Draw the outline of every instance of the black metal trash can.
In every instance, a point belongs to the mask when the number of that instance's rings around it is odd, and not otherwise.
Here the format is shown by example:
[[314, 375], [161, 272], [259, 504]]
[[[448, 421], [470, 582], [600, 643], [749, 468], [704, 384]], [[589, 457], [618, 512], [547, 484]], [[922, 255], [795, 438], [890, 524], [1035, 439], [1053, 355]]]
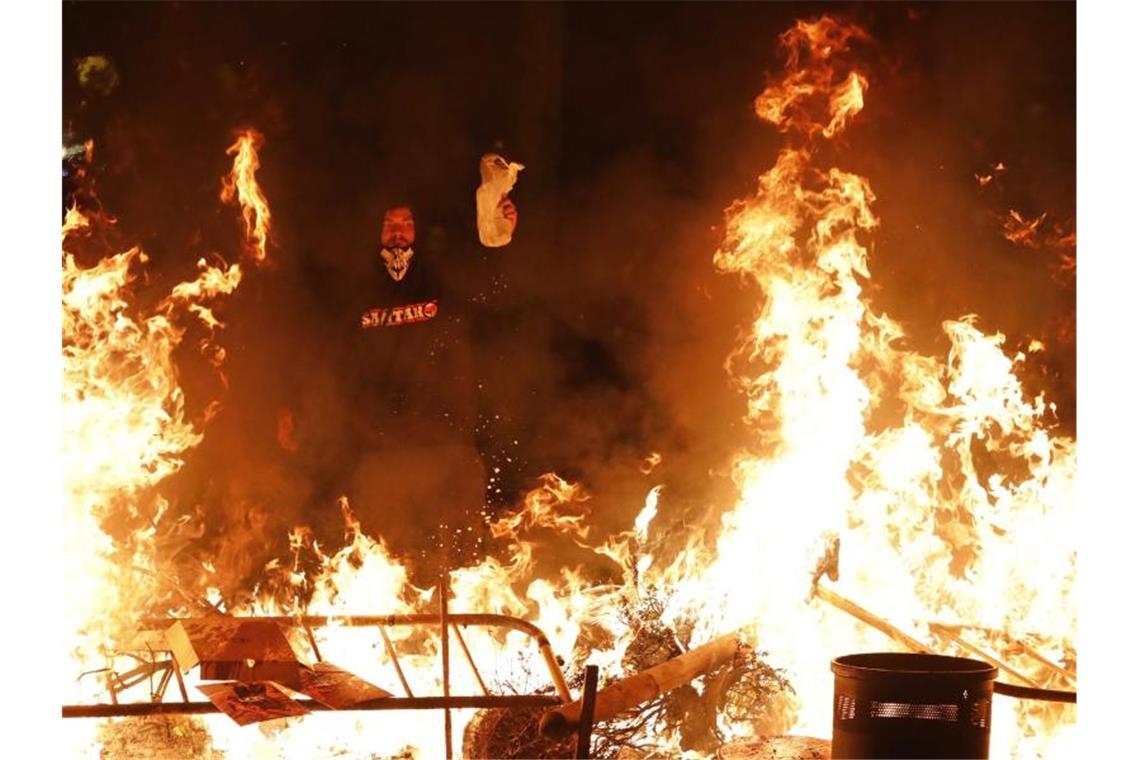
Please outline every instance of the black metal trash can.
[[938, 655], [895, 653], [869, 653], [843, 656], [833, 660], [831, 668], [835, 675], [833, 714], [832, 756], [835, 760], [873, 758], [988, 758], [992, 697], [996, 668], [982, 661]]

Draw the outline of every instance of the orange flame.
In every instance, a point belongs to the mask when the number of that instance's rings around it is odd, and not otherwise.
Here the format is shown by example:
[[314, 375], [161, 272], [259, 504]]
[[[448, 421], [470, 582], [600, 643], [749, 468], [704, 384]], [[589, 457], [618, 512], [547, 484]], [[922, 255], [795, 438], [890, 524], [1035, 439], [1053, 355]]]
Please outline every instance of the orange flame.
[[1044, 213], [1035, 218], [1029, 218], [1024, 216], [1017, 211], [1010, 209], [1003, 223], [1004, 238], [1015, 244], [1031, 248], [1038, 248], [1041, 244], [1037, 231], [1048, 214]]
[[[830, 657], [857, 650], [896, 648], [895, 644], [810, 595], [821, 544], [839, 540], [844, 568], [837, 590], [884, 614], [914, 637], [939, 647], [931, 621], [977, 625], [980, 643], [997, 651], [1006, 635], [1033, 642], [1039, 652], [1075, 670], [1074, 441], [1049, 431], [1044, 397], [1026, 398], [1016, 374], [1024, 357], [1003, 351], [1004, 336], [982, 334], [971, 315], [942, 323], [951, 348], [944, 359], [907, 349], [901, 325], [872, 307], [863, 290], [871, 271], [865, 237], [878, 226], [869, 180], [835, 167], [817, 168], [812, 150], [788, 145], [759, 179], [756, 194], [730, 208], [724, 242], [713, 258], [718, 270], [742, 274], [763, 293], [751, 331], [727, 363], [747, 400], [746, 416], [756, 426], [755, 442], [734, 461], [739, 500], [721, 519], [712, 542], [693, 534], [684, 549], [670, 556], [656, 543], [661, 489], [653, 488], [629, 531], [598, 541], [590, 534], [583, 488], [548, 473], [515, 512], [489, 526], [504, 551], [450, 574], [456, 610], [513, 613], [538, 623], [574, 670], [589, 661], [600, 666], [603, 678], [618, 675], [639, 623], [621, 612], [658, 602], [654, 615], [665, 625], [688, 626], [690, 647], [735, 630], [748, 637], [773, 665], [786, 670], [795, 688], [764, 722], [720, 720], [726, 738], [789, 730], [827, 736], [831, 725]], [[253, 601], [232, 606], [235, 614], [364, 614], [423, 611], [438, 590], [411, 587], [406, 567], [379, 538], [369, 537], [344, 500], [347, 545], [328, 554], [303, 527], [290, 533], [293, 562], [272, 562], [265, 571], [279, 586], [258, 589]], [[827, 16], [797, 25], [780, 37], [788, 56], [785, 73], [755, 100], [757, 115], [795, 138], [836, 137], [862, 109], [868, 79], [844, 61], [855, 43], [871, 41], [863, 29]], [[357, 754], [438, 748], [438, 716], [401, 717], [400, 725], [348, 716], [280, 721], [262, 732], [239, 731], [224, 718], [208, 719], [215, 741], [235, 756], [323, 756], [354, 747]], [[1070, 708], [994, 702], [994, 751], [1020, 757], [1063, 754], [1074, 714]], [[331, 626], [316, 632], [324, 656], [395, 693], [387, 651], [355, 630]], [[521, 690], [540, 669], [536, 654], [516, 638], [471, 633], [466, 641], [476, 661], [494, 661], [497, 681]], [[578, 549], [613, 561], [624, 582], [592, 583], [577, 567], [565, 567], [553, 578], [535, 578], [537, 532], [555, 534], [565, 552]], [[439, 694], [438, 635], [415, 643], [397, 640], [404, 669], [417, 692]], [[458, 659], [451, 663], [454, 693], [476, 693], [478, 686]], [[647, 728], [658, 751], [680, 755], [679, 738]], [[1047, 668], [1018, 660], [1023, 672], [1047, 685], [1057, 682]], [[222, 289], [204, 284], [179, 291], [185, 300]], [[267, 218], [242, 201], [248, 230]], [[229, 186], [240, 194], [241, 139]], [[121, 281], [95, 289], [120, 303]], [[457, 732], [471, 714], [457, 711]]]
[[[998, 631], [985, 644], [1012, 656], [1002, 637], [1038, 640], [1059, 661], [1075, 658], [1075, 549], [1072, 543], [1075, 442], [1046, 428], [1044, 398], [1024, 399], [1016, 372], [1021, 357], [1002, 353], [1003, 336], [984, 336], [969, 317], [943, 323], [953, 348], [945, 363], [902, 348], [903, 329], [864, 299], [862, 282], [870, 276], [863, 236], [879, 224], [869, 208], [875, 199], [866, 180], [836, 168], [816, 169], [810, 151], [787, 147], [761, 178], [756, 196], [730, 209], [725, 243], [714, 259], [722, 270], [742, 273], [757, 283], [765, 295], [750, 336], [729, 362], [748, 397], [748, 417], [757, 423], [757, 453], [743, 453], [735, 464], [741, 502], [724, 517], [715, 552], [670, 581], [691, 598], [672, 602], [680, 610], [703, 604], [705, 637], [741, 626], [790, 673], [798, 704], [787, 705], [797, 731], [827, 735], [832, 698], [825, 663], [836, 654], [898, 646], [817, 602], [805, 603], [820, 544], [835, 535], [843, 548], [843, 592], [888, 616], [915, 638], [942, 646], [927, 629], [927, 622], [947, 619]], [[857, 74], [836, 78], [835, 55], [864, 33], [823, 18], [811, 25], [801, 22], [781, 39], [789, 51], [789, 72], [757, 99], [759, 117], [808, 136], [827, 133], [841, 111], [816, 104], [844, 102]], [[1027, 757], [1064, 742], [1074, 714], [1071, 709], [1007, 702], [995, 711], [995, 745]], [[1042, 683], [1055, 683], [1046, 668], [1018, 663]], [[741, 588], [741, 578], [774, 579], [762, 588]]]
[[258, 265], [266, 263], [271, 216], [267, 200], [256, 179], [256, 173], [260, 166], [258, 151], [265, 140], [257, 130], [247, 129], [238, 133], [237, 140], [227, 149], [226, 154], [235, 156], [231, 173], [222, 178], [222, 186], [219, 197], [222, 202], [229, 203], [236, 197], [241, 208], [245, 229], [247, 251]]
[[809, 136], [820, 133], [829, 139], [844, 129], [849, 119], [861, 110], [868, 82], [862, 74], [852, 71], [845, 76], [840, 75], [840, 61], [855, 43], [869, 41], [870, 37], [861, 27], [841, 22], [829, 16], [824, 16], [814, 22], [798, 21], [794, 27], [780, 36], [780, 43], [787, 55], [783, 79], [769, 86], [755, 101], [754, 106], [758, 117], [774, 124], [782, 131], [797, 131]]
[[62, 236], [64, 240], [70, 235], [80, 230], [85, 230], [90, 228], [90, 220], [83, 213], [79, 211], [77, 206], [73, 205], [66, 213], [62, 229]]
[[[62, 285], [63, 421], [65, 627], [70, 673], [64, 691], [66, 701], [103, 701], [105, 682], [93, 674], [74, 680], [78, 673], [99, 673], [116, 665], [118, 649], [137, 633], [137, 620], [168, 595], [158, 555], [158, 526], [168, 506], [152, 488], [181, 467], [183, 454], [201, 440], [202, 434], [188, 418], [174, 353], [189, 329], [184, 316], [197, 317], [207, 332], [199, 343], [219, 362], [225, 352], [212, 346], [212, 335], [221, 324], [207, 304], [237, 288], [242, 276], [238, 266], [214, 266], [200, 259], [196, 279], [178, 284], [147, 314], [130, 302], [137, 269], [147, 263], [147, 255], [137, 246], [83, 269], [67, 247], [72, 237], [110, 219], [104, 216], [89, 217], [74, 207], [67, 212], [63, 225]], [[68, 727], [78, 756], [99, 751], [91, 726], [80, 722]]]

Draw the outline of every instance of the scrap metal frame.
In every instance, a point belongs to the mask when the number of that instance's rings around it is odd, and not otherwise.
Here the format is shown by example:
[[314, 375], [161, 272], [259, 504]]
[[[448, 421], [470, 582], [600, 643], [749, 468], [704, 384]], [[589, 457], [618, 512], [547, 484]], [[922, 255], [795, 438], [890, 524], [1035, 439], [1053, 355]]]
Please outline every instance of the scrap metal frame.
[[[242, 616], [241, 620], [266, 621], [303, 629], [318, 662], [322, 660], [313, 629], [321, 626], [377, 627], [406, 697], [392, 696], [360, 702], [345, 710], [352, 711], [555, 706], [572, 701], [563, 673], [544, 632], [533, 623], [506, 615], [479, 613], [447, 613], [445, 608], [439, 613], [368, 616]], [[150, 648], [152, 656], [167, 653], [166, 659], [141, 660], [143, 664], [122, 674], [108, 672], [107, 679], [111, 704], [65, 705], [62, 709], [63, 718], [98, 718], [176, 714], [204, 714], [221, 712], [212, 702], [190, 702], [179, 667], [169, 651]], [[460, 629], [467, 626], [496, 627], [519, 631], [535, 640], [551, 677], [557, 696], [540, 694], [514, 695], [491, 695], [472, 657]], [[444, 696], [415, 696], [412, 692], [387, 629], [395, 627], [439, 627], [443, 632], [453, 632], [483, 694], [451, 696], [447, 664], [444, 660]], [[159, 687], [151, 689], [152, 702], [119, 703], [118, 694], [155, 674], [159, 675]], [[181, 701], [161, 702], [172, 675], [176, 678], [182, 697]], [[158, 629], [167, 627], [179, 619], [146, 619], [143, 626]], [[319, 711], [332, 709], [314, 700], [295, 700], [308, 710]], [[440, 642], [450, 641], [450, 635], [444, 635]], [[441, 647], [441, 659], [447, 648]]]

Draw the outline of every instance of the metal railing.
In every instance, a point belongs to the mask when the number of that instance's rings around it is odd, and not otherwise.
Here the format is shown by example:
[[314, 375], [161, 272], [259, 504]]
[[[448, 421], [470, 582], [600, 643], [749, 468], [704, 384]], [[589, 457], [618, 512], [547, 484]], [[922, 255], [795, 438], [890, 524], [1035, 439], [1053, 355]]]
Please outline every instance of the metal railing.
[[[389, 697], [363, 702], [351, 709], [435, 709], [450, 701], [457, 707], [489, 707], [563, 703], [573, 701], [563, 674], [545, 633], [532, 623], [506, 615], [479, 613], [459, 613], [446, 615], [446, 626], [457, 641], [483, 695], [436, 697], [417, 697], [413, 694], [387, 629], [397, 627], [439, 627], [445, 624], [442, 616], [430, 613], [416, 614], [369, 616], [258, 616], [240, 617], [241, 620], [270, 622], [303, 628], [318, 663], [322, 658], [312, 629], [329, 625], [352, 627], [377, 627], [386, 652], [405, 693], [405, 697]], [[198, 713], [216, 711], [211, 703], [194, 703], [189, 701], [180, 670], [167, 650], [153, 649], [152, 654], [157, 657], [168, 656], [148, 661], [132, 654], [141, 665], [122, 673], [109, 673], [107, 679], [112, 704], [63, 706], [63, 717], [106, 717], [185, 712]], [[530, 695], [491, 695], [460, 630], [468, 626], [497, 627], [520, 631], [535, 640], [558, 696]], [[152, 690], [152, 702], [119, 704], [118, 694], [155, 675], [159, 676], [159, 688]], [[182, 697], [182, 702], [160, 702], [172, 677], [177, 681]], [[168, 627], [180, 618], [143, 620], [143, 628]]]
[[[364, 616], [240, 616], [233, 619], [276, 623], [303, 629], [318, 663], [323, 659], [313, 629], [326, 626], [351, 627], [376, 627], [405, 695], [364, 700], [344, 709], [348, 711], [412, 710], [445, 710], [445, 756], [451, 757], [450, 709], [467, 708], [526, 708], [555, 706], [573, 701], [558, 661], [544, 632], [533, 623], [507, 615], [478, 613], [448, 613], [446, 602], [441, 602], [440, 613]], [[101, 718], [179, 714], [207, 714], [222, 711], [210, 701], [190, 701], [180, 668], [170, 648], [156, 640], [144, 645], [147, 657], [138, 652], [125, 654], [140, 663], [122, 674], [111, 670], [105, 675], [111, 703], [63, 705], [63, 718]], [[556, 694], [491, 694], [462, 633], [462, 629], [469, 626], [504, 628], [524, 633], [535, 641], [549, 673]], [[418, 696], [414, 694], [403, 669], [397, 649], [388, 633], [389, 629], [399, 627], [434, 627], [440, 630], [443, 696]], [[481, 691], [475, 695], [452, 695], [448, 646], [453, 635]], [[120, 694], [150, 679], [150, 702], [120, 702]], [[161, 618], [141, 621], [143, 629], [160, 630], [187, 618]], [[318, 701], [298, 699], [297, 703], [311, 712], [334, 709]], [[162, 701], [171, 681], [178, 683], [181, 701]]]

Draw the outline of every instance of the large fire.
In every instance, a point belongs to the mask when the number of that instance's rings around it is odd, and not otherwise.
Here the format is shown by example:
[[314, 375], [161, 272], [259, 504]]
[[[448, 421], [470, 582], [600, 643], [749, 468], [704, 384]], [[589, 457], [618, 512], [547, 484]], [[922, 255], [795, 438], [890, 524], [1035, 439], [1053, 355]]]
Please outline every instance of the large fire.
[[[200, 261], [198, 278], [175, 286], [149, 314], [133, 310], [127, 300], [135, 268], [146, 263], [147, 257], [138, 247], [104, 259], [91, 268], [81, 268], [66, 248], [69, 238], [90, 228], [91, 220], [72, 208], [64, 224], [63, 287], [64, 426], [63, 473], [66, 510], [64, 544], [65, 622], [73, 675], [87, 674], [66, 684], [65, 695], [86, 700], [104, 693], [104, 681], [97, 676], [111, 666], [113, 644], [137, 631], [136, 614], [149, 608], [163, 585], [155, 560], [155, 528], [167, 505], [149, 489], [181, 466], [181, 454], [201, 441], [201, 434], [187, 417], [173, 354], [187, 329], [179, 323], [188, 316], [198, 318], [211, 331], [219, 324], [205, 303], [236, 288], [242, 276], [237, 265], [222, 269]], [[114, 540], [103, 529], [115, 522]]]
[[[1018, 678], [1041, 687], [1072, 688], [1075, 669], [1075, 441], [1051, 431], [1047, 400], [1027, 397], [1016, 374], [1025, 357], [1003, 351], [1004, 336], [983, 334], [970, 315], [942, 323], [951, 348], [944, 358], [909, 350], [902, 327], [870, 303], [868, 237], [878, 225], [870, 181], [823, 161], [864, 106], [869, 78], [855, 66], [864, 29], [827, 17], [798, 24], [781, 37], [787, 68], [755, 101], [756, 114], [788, 137], [773, 166], [759, 177], [756, 195], [733, 204], [715, 266], [754, 284], [759, 302], [750, 333], [726, 364], [745, 395], [755, 442], [734, 461], [739, 499], [721, 516], [712, 537], [696, 534], [682, 546], [655, 533], [660, 491], [654, 488], [627, 533], [597, 537], [589, 527], [589, 498], [579, 486], [547, 474], [518, 509], [489, 526], [501, 547], [477, 564], [449, 571], [450, 610], [509, 614], [533, 621], [547, 633], [569, 676], [597, 664], [603, 680], [618, 677], [643, 624], [637, 614], [651, 608], [656, 625], [683, 631], [689, 649], [736, 631], [791, 683], [760, 715], [721, 715], [718, 729], [725, 740], [784, 733], [829, 736], [832, 704], [831, 657], [852, 652], [901, 648], [899, 643], [826, 602], [821, 586], [880, 614], [930, 650], [973, 656], [970, 645], [1015, 661]], [[64, 222], [65, 485], [68, 501], [66, 546], [69, 630], [74, 672], [106, 672], [164, 585], [153, 527], [166, 506], [152, 495], [154, 486], [179, 467], [182, 455], [202, 439], [202, 426], [187, 419], [173, 354], [186, 329], [179, 320], [195, 316], [211, 334], [220, 326], [206, 303], [237, 288], [242, 270], [202, 265], [198, 279], [178, 286], [148, 315], [130, 306], [132, 271], [147, 261], [135, 248], [83, 270], [65, 248], [93, 222], [74, 210]], [[342, 500], [348, 540], [329, 552], [302, 526], [290, 536], [295, 556], [270, 562], [260, 586], [230, 608], [213, 593], [209, 603], [230, 615], [353, 616], [436, 610], [442, 588], [418, 589], [381, 538], [368, 536]], [[210, 716], [208, 746], [236, 757], [438, 756], [443, 716], [422, 712], [325, 714], [276, 720], [259, 730], [238, 728], [223, 716]], [[440, 694], [439, 637], [434, 630], [386, 642], [374, 630], [332, 625], [314, 630], [322, 656], [397, 694], [388, 646], [397, 648], [407, 685], [416, 694]], [[540, 655], [518, 632], [496, 635], [472, 629], [463, 635], [474, 661], [493, 664], [482, 684], [451, 645], [451, 693], [476, 694], [482, 689], [552, 690]], [[1070, 755], [1075, 707], [998, 698], [993, 718], [995, 755], [1034, 757]], [[265, 262], [270, 208], [254, 177], [260, 136], [249, 130], [229, 150], [235, 161], [221, 197], [241, 203], [249, 253]], [[537, 572], [536, 545], [543, 535], [607, 558], [621, 582], [600, 584], [572, 567], [551, 576]], [[94, 675], [66, 685], [68, 701], [100, 701], [104, 683]], [[678, 733], [649, 725], [642, 736], [662, 752], [680, 751]], [[838, 546], [839, 580], [820, 578], [819, 559]], [[79, 743], [97, 757], [100, 739], [90, 732]], [[473, 711], [455, 711], [457, 738]], [[190, 600], [171, 615], [201, 612]]]

